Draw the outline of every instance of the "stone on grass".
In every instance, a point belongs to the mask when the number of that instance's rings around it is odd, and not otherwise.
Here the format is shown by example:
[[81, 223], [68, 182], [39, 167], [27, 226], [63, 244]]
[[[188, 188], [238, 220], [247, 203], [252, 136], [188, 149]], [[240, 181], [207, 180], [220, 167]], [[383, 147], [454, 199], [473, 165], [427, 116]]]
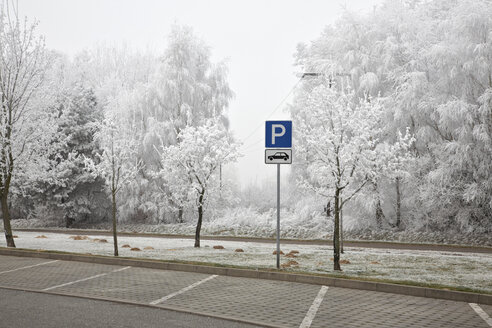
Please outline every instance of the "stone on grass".
[[[340, 259], [339, 262], [341, 264], [350, 264], [352, 263], [348, 260], [344, 259]], [[334, 261], [334, 258], [330, 258], [331, 261]]]
[[234, 250], [236, 251], [234, 252], [244, 252], [244, 250], [239, 248]]
[[130, 248], [132, 247], [128, 244], [125, 244], [121, 247], [124, 248]]
[[216, 245], [212, 247], [215, 249], [223, 249], [225, 248], [221, 245]]
[[297, 266], [299, 265], [297, 261], [291, 260], [288, 261], [288, 262], [281, 264], [281, 267], [284, 268], [290, 268], [292, 266]]
[[135, 248], [132, 248], [129, 250], [134, 251], [141, 251], [141, 249], [137, 247], [133, 247]]
[[47, 238], [48, 238], [48, 237], [44, 235], [40, 235], [35, 237], [36, 238], [44, 238], [42, 239]]
[[145, 248], [144, 246], [144, 250], [154, 250], [154, 248], [150, 246], [146, 246]]
[[87, 236], [83, 236], [78, 235], [74, 236], [70, 236], [69, 238], [75, 240], [87, 240], [88, 238]]
[[[276, 249], [275, 252], [274, 250], [272, 254], [274, 255], [278, 254], [277, 253]], [[284, 255], [284, 252], [282, 251], [280, 251], [280, 255]]]

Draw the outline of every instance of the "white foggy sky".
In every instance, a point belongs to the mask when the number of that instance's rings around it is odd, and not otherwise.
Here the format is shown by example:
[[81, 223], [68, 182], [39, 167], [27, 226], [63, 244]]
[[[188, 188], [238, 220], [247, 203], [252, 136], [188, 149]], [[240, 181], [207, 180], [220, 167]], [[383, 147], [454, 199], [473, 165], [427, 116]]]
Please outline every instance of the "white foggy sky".
[[[325, 26], [333, 23], [342, 12], [345, 5], [351, 11], [368, 12], [382, 0], [347, 0], [343, 1], [315, 0], [296, 1], [290, 0], [201, 0], [161, 1], [142, 0], [138, 1], [122, 0], [18, 0], [20, 15], [39, 20], [38, 33], [45, 35], [48, 48], [59, 50], [72, 55], [83, 49], [99, 44], [118, 44], [125, 43], [131, 47], [142, 49], [149, 48], [158, 53], [165, 47], [166, 38], [173, 23], [183, 24], [193, 27], [195, 33], [211, 47], [214, 61], [227, 59], [230, 85], [236, 95], [230, 104], [229, 113], [231, 128], [237, 138], [244, 141], [242, 151], [244, 155], [236, 165], [236, 173], [243, 187], [251, 183], [260, 183], [265, 177], [274, 178], [276, 174], [275, 165], [264, 165], [264, 121], [298, 81], [293, 64], [293, 55], [299, 42], [307, 43], [319, 36]], [[283, 111], [285, 103], [269, 119], [290, 119]], [[288, 165], [282, 165], [283, 173], [288, 172]]]

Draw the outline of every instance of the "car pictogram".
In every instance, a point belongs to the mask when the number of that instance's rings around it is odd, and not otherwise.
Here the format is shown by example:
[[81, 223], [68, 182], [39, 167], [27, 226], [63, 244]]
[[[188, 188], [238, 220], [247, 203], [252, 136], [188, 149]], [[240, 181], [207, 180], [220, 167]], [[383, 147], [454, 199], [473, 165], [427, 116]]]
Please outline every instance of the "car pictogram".
[[268, 158], [271, 162], [272, 161], [275, 159], [284, 159], [282, 160], [287, 161], [289, 159], [289, 155], [287, 153], [283, 152], [276, 152], [275, 154], [268, 156]]

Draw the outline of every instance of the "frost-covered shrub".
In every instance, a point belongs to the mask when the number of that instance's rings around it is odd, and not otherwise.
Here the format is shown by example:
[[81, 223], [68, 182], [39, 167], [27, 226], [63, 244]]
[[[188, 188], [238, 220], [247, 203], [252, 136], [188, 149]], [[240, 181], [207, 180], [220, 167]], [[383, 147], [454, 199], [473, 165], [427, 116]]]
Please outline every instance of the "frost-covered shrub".
[[[242, 207], [229, 210], [225, 215], [210, 222], [204, 223], [204, 229], [207, 233], [264, 237], [272, 237], [276, 236], [277, 215], [276, 209], [271, 208], [267, 211], [260, 213], [257, 208], [249, 207]], [[322, 212], [312, 211], [310, 206], [300, 206], [296, 211], [281, 209], [281, 220], [280, 225], [282, 238], [305, 238], [309, 239], [318, 238], [324, 238], [331, 231], [332, 223]]]

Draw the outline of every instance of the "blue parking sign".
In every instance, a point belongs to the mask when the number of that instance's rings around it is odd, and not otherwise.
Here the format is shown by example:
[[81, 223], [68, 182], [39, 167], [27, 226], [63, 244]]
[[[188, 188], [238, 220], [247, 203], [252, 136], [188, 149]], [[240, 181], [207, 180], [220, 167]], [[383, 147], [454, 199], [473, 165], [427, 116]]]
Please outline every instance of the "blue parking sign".
[[292, 121], [266, 121], [266, 126], [265, 148], [292, 148]]

